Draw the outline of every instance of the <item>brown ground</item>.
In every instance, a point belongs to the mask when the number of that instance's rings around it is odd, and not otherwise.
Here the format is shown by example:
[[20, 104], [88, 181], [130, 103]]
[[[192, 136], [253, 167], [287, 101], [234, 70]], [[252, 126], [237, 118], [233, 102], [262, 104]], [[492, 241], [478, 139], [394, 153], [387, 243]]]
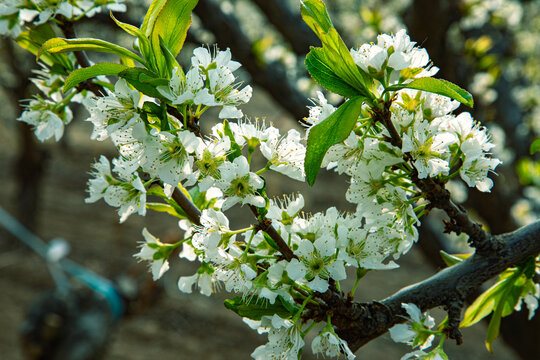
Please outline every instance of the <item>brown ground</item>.
[[[161, 237], [178, 235], [176, 221], [159, 214], [151, 213], [143, 218], [133, 214], [124, 225], [120, 225], [114, 210], [101, 202], [90, 205], [84, 204], [86, 183], [91, 162], [103, 152], [115, 156], [111, 145], [89, 141], [89, 125], [80, 121], [71, 125], [67, 138], [67, 147], [61, 147], [56, 144], [45, 144], [51, 155], [44, 180], [40, 203], [37, 235], [48, 241], [56, 236], [66, 239], [72, 246], [71, 259], [111, 279], [119, 274], [143, 272], [146, 265], [136, 263], [132, 256], [137, 251], [136, 244], [142, 240], [141, 229], [146, 226], [154, 234]], [[161, 282], [165, 290], [150, 308], [120, 323], [116, 330], [105, 358], [107, 360], [137, 360], [158, 359], [163, 360], [196, 359], [247, 359], [254, 348], [267, 340], [247, 327], [238, 316], [224, 308], [223, 303], [226, 294], [211, 297], [181, 294], [175, 288], [178, 274], [191, 275], [195, 268], [193, 264], [175, 261], [174, 267]], [[53, 284], [42, 259], [0, 232], [0, 360], [22, 360], [18, 337], [18, 330], [24, 318], [26, 308], [39, 292], [51, 288]], [[367, 300], [384, 298], [407, 284], [418, 281], [434, 273], [418, 252], [413, 250], [399, 262], [402, 267], [391, 275], [380, 273], [368, 274], [358, 292], [360, 300]], [[5, 120], [0, 126], [0, 199], [0, 205], [13, 213], [17, 203], [13, 166], [17, 143], [13, 120]], [[482, 343], [487, 329], [482, 325], [465, 331], [465, 343], [459, 348], [449, 343], [446, 348], [451, 359], [518, 359], [500, 340], [495, 345], [495, 355], [489, 355]], [[324, 176], [307, 196], [307, 208], [318, 210], [332, 204], [339, 204], [343, 187], [340, 179], [330, 182], [330, 176]], [[394, 343], [386, 334], [357, 352], [360, 359], [399, 359], [409, 348]], [[254, 115], [268, 113], [274, 114], [271, 120], [279, 124], [285, 121], [273, 105], [256, 89], [258, 96], [246, 112]], [[294, 184], [280, 183], [269, 188], [276, 194], [280, 188], [288, 192], [295, 191]]]

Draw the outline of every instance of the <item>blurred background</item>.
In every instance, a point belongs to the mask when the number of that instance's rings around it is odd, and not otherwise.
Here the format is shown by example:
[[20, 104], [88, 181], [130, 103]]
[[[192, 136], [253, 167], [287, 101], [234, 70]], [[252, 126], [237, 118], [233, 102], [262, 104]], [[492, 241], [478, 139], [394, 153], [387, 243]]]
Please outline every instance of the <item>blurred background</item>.
[[[171, 269], [157, 284], [152, 281], [145, 264], [138, 264], [134, 258], [143, 226], [164, 241], [182, 237], [177, 220], [160, 213], [149, 212], [146, 217], [132, 216], [121, 226], [114, 209], [101, 202], [89, 205], [84, 203], [86, 184], [91, 163], [102, 154], [113, 157], [117, 154], [111, 143], [90, 141], [91, 124], [84, 121], [87, 115], [83, 108], [73, 107], [74, 119], [60, 142], [39, 143], [28, 126], [16, 120], [21, 111], [20, 100], [30, 98], [38, 92], [29, 80], [33, 70], [39, 69], [34, 57], [4, 37], [0, 45], [0, 205], [44, 241], [63, 237], [71, 246], [70, 258], [84, 267], [113, 281], [121, 290], [129, 312], [116, 325], [106, 319], [103, 326], [92, 329], [104, 339], [95, 341], [99, 351], [94, 359], [247, 359], [255, 347], [266, 342], [266, 338], [249, 329], [238, 316], [224, 308], [225, 292], [212, 297], [180, 293], [176, 287], [178, 276], [193, 274], [198, 267], [171, 255]], [[490, 194], [469, 190], [460, 182], [450, 184], [456, 200], [468, 209], [470, 214], [494, 234], [511, 231], [538, 218], [540, 207], [540, 161], [529, 155], [529, 145], [540, 132], [540, 0], [479, 0], [326, 0], [332, 19], [350, 48], [375, 40], [378, 33], [394, 33], [406, 27], [412, 40], [427, 49], [435, 66], [441, 68], [437, 77], [449, 80], [469, 90], [475, 98], [474, 117], [489, 128], [496, 144], [495, 155], [503, 161], [494, 177], [495, 184]], [[251, 118], [265, 118], [281, 129], [300, 128], [299, 121], [308, 115], [309, 100], [319, 88], [310, 79], [302, 64], [310, 46], [319, 46], [319, 41], [302, 21], [297, 0], [199, 0], [185, 46], [179, 57], [180, 64], [189, 64], [192, 49], [205, 43], [231, 49], [233, 59], [242, 63], [241, 80], [254, 86], [254, 97], [241, 110]], [[55, 287], [44, 260], [0, 227], [0, 358], [8, 360], [26, 359], [61, 359], [43, 355], [54, 338], [55, 319], [45, 328], [36, 329], [41, 343], [27, 339], [23, 346], [20, 335], [32, 325], [32, 313], [49, 311], [41, 294]], [[389, 274], [369, 273], [357, 293], [359, 302], [385, 298], [405, 286], [428, 277], [444, 267], [438, 251], [459, 252], [468, 251], [463, 238], [442, 236], [441, 215], [434, 212], [423, 222], [419, 244], [399, 261], [401, 268]], [[540, 354], [540, 315], [528, 322], [526, 310], [504, 318], [493, 356], [484, 347], [487, 321], [464, 331], [464, 344], [459, 347], [449, 341], [444, 346], [452, 359], [536, 359]], [[276, 196], [301, 191], [306, 199], [306, 209], [314, 213], [335, 205], [341, 212], [353, 209], [344, 199], [346, 179], [323, 171], [313, 188], [277, 176], [269, 179], [269, 193]], [[118, 29], [105, 13], [77, 24], [77, 35], [103, 39], [130, 47], [131, 39]], [[358, 351], [358, 359], [398, 359], [410, 349], [396, 344], [386, 334]], [[128, 12], [114, 15], [121, 21], [139, 26], [151, 0], [128, 1]], [[101, 299], [95, 299], [82, 284], [75, 284], [78, 294], [91, 305], [77, 301], [76, 311], [98, 311]], [[216, 113], [208, 113], [202, 120], [203, 130], [218, 121]], [[89, 53], [89, 57], [95, 62], [105, 59], [102, 55]], [[239, 209], [236, 219], [245, 218], [245, 209]], [[313, 358], [307, 346], [305, 359]], [[434, 312], [440, 321], [444, 312]], [[330, 96], [337, 105], [342, 99]], [[456, 111], [472, 111], [462, 107]], [[76, 337], [68, 341], [84, 341]]]

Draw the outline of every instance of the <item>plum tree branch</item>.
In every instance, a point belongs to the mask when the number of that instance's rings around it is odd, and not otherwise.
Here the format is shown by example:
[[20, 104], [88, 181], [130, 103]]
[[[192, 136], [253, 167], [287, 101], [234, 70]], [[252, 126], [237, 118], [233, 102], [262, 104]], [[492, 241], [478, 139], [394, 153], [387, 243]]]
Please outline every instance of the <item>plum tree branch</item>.
[[328, 304], [333, 313], [332, 322], [338, 329], [338, 334], [347, 341], [351, 350], [355, 351], [370, 341], [383, 334], [396, 324], [404, 321], [404, 312], [401, 303], [414, 303], [423, 311], [439, 306], [448, 306], [456, 301], [460, 301], [478, 289], [486, 281], [510, 267], [518, 265], [531, 256], [536, 257], [540, 252], [540, 220], [510, 233], [494, 236], [503, 244], [499, 253], [493, 253], [486, 255], [477, 252], [469, 258], [460, 263], [445, 269], [425, 280], [402, 289], [393, 295], [379, 302], [365, 303], [352, 303], [343, 297], [339, 298], [335, 297], [334, 303]]
[[[501, 249], [501, 245], [497, 239], [490, 234], [483, 230], [481, 225], [472, 221], [465, 210], [453, 203], [450, 197], [450, 193], [445, 188], [443, 183], [429, 177], [421, 179], [418, 176], [418, 172], [411, 160], [410, 155], [406, 153], [403, 158], [408, 161], [413, 169], [411, 176], [413, 181], [422, 191], [426, 199], [435, 207], [445, 211], [450, 219], [446, 224], [446, 231], [449, 232], [453, 231], [459, 234], [463, 232], [469, 235], [469, 242], [479, 253], [496, 253]], [[389, 103], [385, 103], [382, 108], [377, 108], [373, 110], [373, 118], [375, 122], [380, 122], [388, 129], [390, 136], [389, 142], [394, 146], [402, 148], [402, 140], [391, 120], [391, 113], [389, 109]]]

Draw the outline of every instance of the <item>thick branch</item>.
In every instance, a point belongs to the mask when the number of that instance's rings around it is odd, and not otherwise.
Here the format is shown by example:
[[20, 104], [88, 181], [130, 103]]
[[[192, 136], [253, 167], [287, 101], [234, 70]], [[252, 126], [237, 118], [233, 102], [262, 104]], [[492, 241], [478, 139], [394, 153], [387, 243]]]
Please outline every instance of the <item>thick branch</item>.
[[465, 210], [452, 202], [450, 198], [450, 193], [441, 184], [430, 178], [418, 179], [417, 174], [413, 174], [413, 182], [421, 189], [433, 206], [445, 211], [451, 220], [445, 224], [448, 232], [453, 231], [458, 234], [462, 232], [469, 235], [469, 241], [473, 247], [475, 247], [479, 253], [485, 254], [499, 251], [502, 245], [495, 237], [483, 230], [481, 225], [472, 221]]
[[423, 311], [439, 306], [444, 306], [463, 299], [468, 295], [479, 289], [484, 282], [499, 274], [508, 268], [520, 264], [528, 258], [540, 254], [540, 220], [514, 232], [495, 236], [502, 244], [502, 248], [498, 254], [484, 255], [477, 253], [461, 263], [441, 271], [435, 275], [419, 283], [407, 287], [386, 299], [369, 304], [354, 303], [345, 307], [346, 300], [341, 300], [341, 304], [334, 313], [333, 322], [339, 329], [339, 335], [348, 342], [351, 350], [355, 351], [373, 339], [383, 334], [392, 326], [403, 321], [404, 312], [401, 303], [414, 303]]

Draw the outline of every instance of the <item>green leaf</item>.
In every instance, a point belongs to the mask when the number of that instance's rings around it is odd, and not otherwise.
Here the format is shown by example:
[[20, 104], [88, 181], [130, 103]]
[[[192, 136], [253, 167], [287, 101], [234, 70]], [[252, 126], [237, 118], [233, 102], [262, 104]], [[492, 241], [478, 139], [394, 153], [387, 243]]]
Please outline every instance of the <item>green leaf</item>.
[[534, 140], [530, 147], [530, 154], [533, 155], [537, 152], [540, 151], [540, 138], [538, 138]]
[[[199, 0], [169, 0], [164, 3], [155, 20], [151, 29], [150, 35], [147, 28], [146, 34], [150, 39], [155, 51], [160, 49], [160, 38], [162, 38], [165, 45], [174, 57], [179, 53], [183, 46], [189, 26], [191, 25], [191, 13]], [[155, 1], [161, 5], [164, 1]]]
[[227, 120], [224, 120], [224, 131], [226, 136], [229, 137], [231, 144], [231, 149], [228, 153], [227, 155], [227, 159], [231, 162], [232, 162], [238, 157], [242, 155], [242, 149], [235, 140], [234, 135]]
[[182, 218], [188, 218], [187, 215], [179, 205], [172, 199], [167, 197], [163, 191], [162, 187], [158, 186], [153, 186], [147, 190], [147, 195], [152, 196], [156, 196], [166, 201], [169, 205], [173, 207], [176, 213]]
[[151, 82], [159, 78], [157, 74], [144, 68], [137, 68], [129, 68], [119, 73], [118, 72], [118, 76], [125, 79], [133, 86], [138, 90], [144, 94], [151, 97], [157, 98], [161, 98], [162, 96], [156, 89], [156, 87]]
[[224, 304], [226, 308], [233, 311], [239, 315], [254, 320], [259, 320], [264, 316], [272, 316], [276, 314], [282, 318], [288, 319], [293, 315], [289, 311], [282, 303], [281, 301], [277, 301], [273, 304], [271, 304], [266, 300], [255, 297], [251, 297], [244, 299], [241, 297], [234, 297], [236, 298], [224, 300]]
[[450, 82], [442, 79], [428, 78], [419, 78], [407, 84], [399, 84], [391, 86], [385, 89], [385, 92], [390, 91], [396, 91], [405, 88], [420, 90], [446, 96], [458, 101], [472, 108], [474, 104], [473, 97], [469, 92]]
[[151, 4], [146, 14], [140, 29], [148, 39], [150, 37], [153, 29], [157, 18], [160, 13], [168, 0], [154, 0]]
[[183, 46], [188, 29], [191, 23], [191, 12], [199, 0], [154, 0], [149, 9], [141, 26], [141, 32], [149, 39], [155, 58], [155, 70], [164, 76], [166, 73], [166, 56], [161, 52], [160, 36], [164, 43], [175, 58]]
[[152, 70], [157, 70], [155, 67], [155, 59], [152, 51], [150, 42], [143, 32], [138, 28], [130, 24], [124, 23], [116, 19], [111, 11], [110, 15], [113, 20], [119, 27], [132, 36], [137, 37], [139, 41], [139, 49], [143, 57], [146, 61]]
[[188, 190], [191, 197], [192, 201], [198, 209], [206, 209], [212, 205], [214, 202], [215, 204], [215, 199], [208, 200], [206, 197], [206, 192], [201, 192], [198, 185], [196, 185]]
[[100, 63], [89, 67], [77, 69], [70, 73], [66, 80], [63, 89], [64, 93], [65, 92], [72, 88], [76, 86], [80, 83], [89, 79], [95, 77], [102, 75], [117, 75], [124, 70], [125, 70], [129, 67], [121, 64], [111, 63]]
[[166, 68], [166, 72], [167, 78], [171, 76], [174, 68], [180, 68], [180, 66], [175, 57], [168, 48], [161, 36], [159, 40], [161, 51], [165, 60]]
[[526, 279], [521, 272], [516, 272], [512, 277], [513, 281], [507, 286], [505, 288], [497, 304], [489, 323], [485, 344], [489, 352], [493, 353], [492, 345], [494, 341], [498, 336], [502, 317], [504, 317], [512, 313], [522, 293], [522, 290], [525, 284]]
[[[32, 28], [28, 31], [21, 32], [16, 39], [19, 46], [37, 56], [41, 47], [46, 41], [55, 37], [56, 35], [50, 24], [46, 23]], [[47, 54], [42, 54], [41, 61], [51, 67], [55, 64], [61, 65], [65, 70], [73, 70], [73, 65], [69, 58], [66, 54]]]
[[510, 269], [501, 274], [499, 281], [492, 286], [478, 297], [467, 309], [460, 325], [460, 327], [468, 327], [476, 323], [488, 315], [495, 310], [498, 305], [503, 306], [507, 292], [510, 289], [514, 286], [515, 281], [519, 279], [521, 273], [514, 269]]
[[305, 161], [305, 165], [306, 179], [311, 186], [313, 185], [320, 169], [321, 164], [326, 153], [331, 146], [345, 140], [351, 133], [361, 112], [362, 105], [365, 100], [364, 97], [359, 96], [351, 99], [343, 104], [333, 113], [326, 119], [320, 123], [312, 127], [309, 133]]
[[441, 257], [446, 264], [449, 267], [461, 262], [471, 256], [473, 254], [450, 254], [442, 250], [440, 252]]
[[325, 34], [328, 33], [329, 29], [334, 27], [325, 6], [323, 2], [319, 0], [308, 0], [302, 1], [301, 8], [302, 16], [307, 25], [314, 31], [316, 35], [320, 38]]
[[174, 207], [168, 204], [160, 203], [146, 203], [146, 208], [154, 211], [159, 212], [167, 213], [173, 216], [177, 217], [181, 219], [185, 219], [186, 217], [187, 216], [178, 213]]
[[53, 38], [44, 43], [37, 55], [38, 60], [42, 54], [46, 52], [51, 53], [58, 53], [80, 51], [86, 50], [91, 51], [111, 53], [124, 57], [130, 58], [144, 65], [145, 65], [145, 61], [134, 53], [120, 46], [102, 40], [90, 38], [69, 39], [57, 38]]
[[340, 78], [333, 70], [331, 65], [326, 63], [326, 60], [322, 48], [311, 48], [311, 50], [308, 54], [305, 61], [306, 67], [311, 76], [322, 86], [328, 90], [345, 97], [349, 98], [361, 95], [360, 92]]
[[[372, 100], [374, 97], [368, 89], [372, 83], [371, 78], [361, 69], [355, 63], [349, 50], [334, 27], [326, 10], [324, 3], [320, 0], [303, 0], [301, 6], [301, 10], [302, 16], [307, 25], [312, 29], [322, 42], [322, 50], [315, 54], [326, 66], [331, 68], [333, 73], [344, 82], [351, 87], [357, 90], [359, 94]], [[312, 48], [311, 53], [316, 48]]]

